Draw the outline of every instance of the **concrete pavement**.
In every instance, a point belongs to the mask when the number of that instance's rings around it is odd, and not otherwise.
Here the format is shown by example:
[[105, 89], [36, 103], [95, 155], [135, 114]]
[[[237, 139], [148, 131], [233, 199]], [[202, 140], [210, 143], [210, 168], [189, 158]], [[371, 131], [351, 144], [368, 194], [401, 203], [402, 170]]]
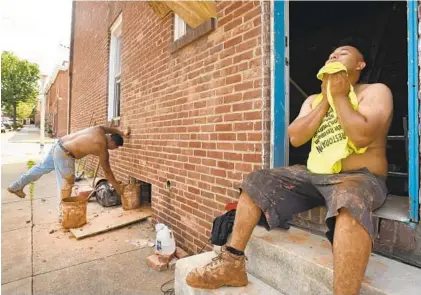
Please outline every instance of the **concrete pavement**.
[[[47, 153], [51, 147], [53, 143], [52, 138], [45, 142], [45, 146], [41, 152], [40, 145], [40, 136], [39, 129], [34, 127], [26, 126], [19, 132], [13, 131], [1, 134], [1, 163], [5, 164], [26, 163], [29, 159], [38, 160], [42, 159], [43, 155]], [[24, 140], [28, 138], [31, 140]]]
[[[42, 158], [35, 143], [10, 142], [10, 138], [26, 138], [20, 134], [7, 134], [1, 134], [2, 152], [1, 201], [2, 207], [2, 294], [148, 294], [161, 294], [160, 286], [174, 277], [172, 271], [159, 272], [149, 269], [145, 258], [153, 252], [153, 248], [140, 248], [136, 241], [143, 239], [153, 239], [155, 234], [148, 222], [143, 222], [78, 241], [68, 232], [61, 231], [56, 221], [56, 186], [54, 172], [46, 175], [36, 182], [33, 201], [29, 197], [28, 188], [24, 189], [28, 195], [26, 199], [20, 199], [6, 192], [7, 185], [14, 180], [22, 173], [26, 171], [26, 162], [31, 159], [39, 162]], [[88, 206], [88, 219], [102, 210], [101, 206], [92, 200]]]
[[[9, 140], [10, 142], [15, 143], [40, 143], [40, 129], [32, 125], [27, 125], [22, 128], [19, 132], [15, 132], [15, 133]], [[47, 143], [53, 143], [54, 139], [47, 136], [44, 137], [44, 142]]]

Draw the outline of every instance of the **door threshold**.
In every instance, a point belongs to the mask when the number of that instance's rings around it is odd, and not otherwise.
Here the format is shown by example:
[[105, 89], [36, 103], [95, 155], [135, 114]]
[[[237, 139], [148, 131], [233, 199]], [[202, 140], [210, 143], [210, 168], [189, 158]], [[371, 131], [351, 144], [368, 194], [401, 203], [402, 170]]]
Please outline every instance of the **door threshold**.
[[400, 196], [389, 194], [384, 204], [378, 209], [373, 212], [373, 216], [385, 219], [398, 221], [406, 223], [410, 223], [409, 214], [409, 197], [405, 196]]

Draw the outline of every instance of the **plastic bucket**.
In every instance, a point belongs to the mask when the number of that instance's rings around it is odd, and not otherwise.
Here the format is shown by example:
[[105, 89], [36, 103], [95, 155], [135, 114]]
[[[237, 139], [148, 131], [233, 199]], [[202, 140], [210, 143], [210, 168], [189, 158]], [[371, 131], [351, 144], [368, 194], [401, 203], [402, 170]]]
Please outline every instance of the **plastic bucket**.
[[76, 197], [72, 197], [66, 198], [62, 200], [62, 226], [67, 229], [80, 227], [87, 223], [87, 210], [88, 198], [85, 196], [78, 196]]
[[123, 210], [128, 210], [135, 209], [140, 207], [140, 184], [128, 184], [124, 186], [123, 196], [121, 197], [122, 205]]

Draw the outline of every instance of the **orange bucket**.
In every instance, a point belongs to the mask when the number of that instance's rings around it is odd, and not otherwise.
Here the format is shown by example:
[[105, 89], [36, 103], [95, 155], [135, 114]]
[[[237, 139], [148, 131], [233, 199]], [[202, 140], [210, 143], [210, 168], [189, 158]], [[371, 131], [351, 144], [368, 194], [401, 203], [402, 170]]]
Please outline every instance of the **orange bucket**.
[[75, 197], [69, 197], [62, 200], [62, 226], [67, 229], [74, 228], [78, 228], [82, 226], [87, 223], [87, 211], [88, 197], [84, 196], [79, 196]]

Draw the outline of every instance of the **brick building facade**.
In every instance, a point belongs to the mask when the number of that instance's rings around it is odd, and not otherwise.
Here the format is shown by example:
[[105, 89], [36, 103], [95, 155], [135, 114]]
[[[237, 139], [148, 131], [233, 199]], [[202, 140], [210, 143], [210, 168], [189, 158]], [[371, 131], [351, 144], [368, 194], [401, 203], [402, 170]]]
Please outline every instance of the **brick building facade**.
[[56, 137], [61, 137], [67, 134], [68, 112], [68, 97], [69, 93], [68, 89], [69, 81], [69, 76], [68, 63], [66, 62], [61, 66], [57, 67], [54, 71], [47, 84], [45, 90], [46, 107], [45, 112], [45, 119], [51, 126], [53, 133]]
[[263, 32], [269, 28], [262, 23], [262, 4], [257, 2], [217, 2], [218, 21], [214, 30], [180, 49], [175, 50], [171, 41], [173, 37], [173, 13], [161, 20], [146, 2], [114, 2], [110, 3], [76, 2], [74, 10], [73, 45], [71, 73], [71, 132], [87, 127], [92, 111], [97, 124], [107, 121], [107, 98], [109, 46], [109, 29], [121, 13], [122, 19], [121, 112], [120, 125], [132, 127], [132, 136], [121, 151], [112, 153], [111, 160], [113, 170], [119, 180], [125, 180], [132, 176], [152, 185], [152, 207], [155, 218], [170, 224], [174, 230], [177, 241], [193, 252], [202, 247], [208, 240], [213, 219], [222, 212], [226, 203], [236, 200], [239, 194], [238, 186], [245, 174], [267, 164], [268, 110], [268, 71], [263, 71], [265, 43]]
[[[269, 1], [217, 1], [216, 6], [216, 18], [194, 29], [187, 27], [185, 36], [175, 40], [179, 32], [176, 17], [172, 12], [161, 19], [147, 2], [74, 2], [72, 22], [72, 35], [70, 75], [70, 132], [86, 128], [93, 113], [94, 124], [106, 124], [110, 118], [110, 111], [115, 112], [109, 101], [118, 93], [120, 102], [116, 117], [120, 127], [131, 126], [133, 134], [122, 149], [111, 153], [112, 168], [118, 180], [127, 181], [130, 176], [151, 185], [153, 214], [156, 219], [170, 225], [174, 231], [177, 242], [191, 252], [197, 252], [208, 241], [213, 219], [224, 211], [225, 204], [238, 200], [240, 182], [250, 171], [270, 166], [272, 149], [270, 144], [271, 128], [271, 62], [278, 62], [276, 54], [272, 57], [270, 50], [271, 30], [271, 5]], [[379, 223], [379, 235], [374, 244], [377, 251], [421, 266], [421, 238], [420, 227], [401, 222], [382, 219]], [[323, 211], [316, 209], [298, 216], [297, 223], [317, 230], [324, 228]], [[111, 60], [116, 52], [112, 44], [119, 44], [121, 59], [116, 60], [122, 72], [112, 76], [109, 69], [115, 65]]]
[[35, 113], [34, 118], [34, 124], [37, 126], [39, 126], [41, 121], [40, 115], [41, 109], [41, 102], [39, 101], [38, 100]]

